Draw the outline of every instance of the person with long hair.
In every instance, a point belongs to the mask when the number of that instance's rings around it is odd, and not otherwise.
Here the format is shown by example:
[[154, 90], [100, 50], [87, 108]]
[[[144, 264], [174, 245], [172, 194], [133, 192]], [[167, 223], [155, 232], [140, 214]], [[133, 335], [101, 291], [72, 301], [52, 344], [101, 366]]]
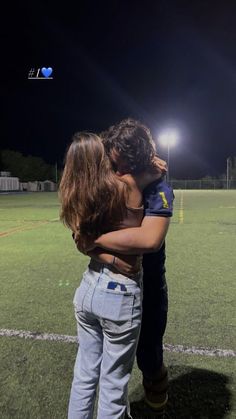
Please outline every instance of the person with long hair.
[[[164, 177], [162, 176], [149, 184], [143, 191], [144, 216], [141, 226], [133, 229], [125, 229], [104, 234], [96, 240], [94, 244], [96, 253], [104, 251], [117, 252], [124, 255], [143, 254], [142, 264], [143, 268], [143, 306], [141, 330], [137, 350], [137, 364], [142, 373], [145, 398], [137, 406], [133, 406], [134, 410], [143, 410], [144, 415], [150, 410], [161, 416], [165, 409], [168, 399], [168, 372], [163, 359], [163, 339], [167, 322], [168, 298], [165, 263], [166, 256], [165, 239], [173, 212], [173, 203], [174, 197], [172, 189], [166, 182]], [[105, 131], [101, 135], [106, 152], [117, 175], [122, 177], [128, 173], [136, 179], [136, 183], [140, 188], [147, 172], [153, 173], [153, 163], [155, 160], [164, 175], [166, 169], [164, 162], [156, 159], [156, 150], [152, 135], [148, 127], [139, 121], [129, 118], [119, 122]], [[81, 246], [78, 240], [78, 248]]]
[[[79, 287], [76, 291], [74, 298], [75, 315], [77, 321], [79, 346], [74, 369], [74, 375], [71, 390], [68, 415], [68, 419], [92, 419], [97, 386], [99, 383], [98, 408], [97, 419], [113, 419], [124, 418], [127, 410], [127, 387], [135, 357], [136, 348], [140, 331], [142, 308], [142, 273], [140, 257], [133, 257], [135, 268], [133, 274], [125, 275], [119, 272], [118, 266], [123, 257], [116, 253], [102, 252], [97, 260], [94, 253], [84, 274]], [[131, 175], [118, 178], [112, 169], [110, 160], [105, 152], [103, 144], [99, 136], [86, 132], [75, 134], [66, 155], [65, 166], [60, 184], [59, 194], [61, 202], [61, 219], [76, 237], [80, 244], [81, 248], [87, 248], [88, 244], [107, 232], [140, 225], [143, 217], [142, 192]], [[161, 176], [160, 172], [156, 167], [152, 174], [146, 177], [147, 185], [152, 180]]]

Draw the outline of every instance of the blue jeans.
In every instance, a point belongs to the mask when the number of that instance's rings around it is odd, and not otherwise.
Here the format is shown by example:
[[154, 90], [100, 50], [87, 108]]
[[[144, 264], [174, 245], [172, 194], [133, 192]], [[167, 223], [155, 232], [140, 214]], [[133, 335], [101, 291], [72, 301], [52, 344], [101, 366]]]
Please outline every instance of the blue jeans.
[[137, 274], [132, 279], [111, 271], [108, 266], [99, 264], [101, 269], [96, 271], [89, 268], [84, 274], [80, 286], [76, 291], [74, 299], [75, 313], [77, 321], [79, 347], [76, 360], [69, 404], [68, 419], [92, 419], [97, 386], [99, 383], [99, 391], [97, 419], [113, 419], [124, 418], [127, 405], [128, 384], [135, 357], [136, 350], [141, 324], [142, 302], [142, 273]]

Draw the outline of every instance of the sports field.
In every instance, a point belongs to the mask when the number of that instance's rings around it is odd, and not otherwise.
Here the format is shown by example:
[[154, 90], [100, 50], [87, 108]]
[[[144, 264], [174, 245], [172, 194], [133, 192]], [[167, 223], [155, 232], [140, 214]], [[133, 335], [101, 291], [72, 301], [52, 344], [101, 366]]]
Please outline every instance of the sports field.
[[[76, 336], [76, 329], [72, 304], [73, 295], [87, 264], [87, 258], [77, 252], [68, 230], [58, 220], [59, 206], [57, 195], [53, 193], [34, 193], [30, 194], [0, 195], [0, 335], [0, 419], [65, 419], [77, 345], [63, 336]], [[236, 341], [235, 297], [236, 257], [236, 191], [216, 191], [175, 191], [175, 212], [167, 238], [167, 273], [170, 301], [168, 326], [165, 338], [166, 349], [165, 360], [170, 372], [170, 388], [168, 418], [202, 419], [211, 418], [236, 418], [235, 401]], [[142, 389], [138, 370], [135, 366], [130, 384], [130, 398], [134, 402], [142, 397]], [[19, 337], [19, 331], [32, 332], [29, 339]], [[137, 418], [156, 417], [137, 415]]]

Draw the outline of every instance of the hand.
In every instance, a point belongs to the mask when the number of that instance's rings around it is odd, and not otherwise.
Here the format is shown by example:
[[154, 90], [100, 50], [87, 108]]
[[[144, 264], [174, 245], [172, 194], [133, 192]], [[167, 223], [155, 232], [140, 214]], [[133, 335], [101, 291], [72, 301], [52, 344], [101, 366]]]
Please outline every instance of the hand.
[[155, 156], [153, 161], [154, 163], [154, 165], [158, 171], [159, 171], [163, 174], [165, 174], [167, 171], [168, 170], [167, 163], [163, 160], [156, 156]]
[[94, 244], [94, 239], [91, 240], [89, 237], [86, 241], [84, 238], [82, 239], [80, 234], [79, 231], [78, 231], [73, 234], [73, 238], [76, 244], [78, 250], [82, 253], [86, 255], [87, 255], [88, 252], [93, 250], [96, 246], [95, 242]]
[[119, 255], [118, 257], [116, 256], [112, 266], [116, 269], [121, 273], [128, 276], [134, 275], [138, 273], [141, 270], [142, 266], [142, 256], [132, 255]]

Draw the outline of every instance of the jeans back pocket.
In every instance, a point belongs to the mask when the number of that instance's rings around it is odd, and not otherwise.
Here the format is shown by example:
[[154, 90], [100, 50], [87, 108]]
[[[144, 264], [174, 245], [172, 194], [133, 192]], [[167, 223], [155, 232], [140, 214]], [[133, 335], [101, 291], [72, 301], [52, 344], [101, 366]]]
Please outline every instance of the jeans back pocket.
[[97, 316], [103, 319], [114, 321], [119, 321], [132, 323], [132, 316], [134, 301], [134, 294], [120, 291], [101, 288], [97, 287], [94, 293], [92, 301], [92, 312]]

